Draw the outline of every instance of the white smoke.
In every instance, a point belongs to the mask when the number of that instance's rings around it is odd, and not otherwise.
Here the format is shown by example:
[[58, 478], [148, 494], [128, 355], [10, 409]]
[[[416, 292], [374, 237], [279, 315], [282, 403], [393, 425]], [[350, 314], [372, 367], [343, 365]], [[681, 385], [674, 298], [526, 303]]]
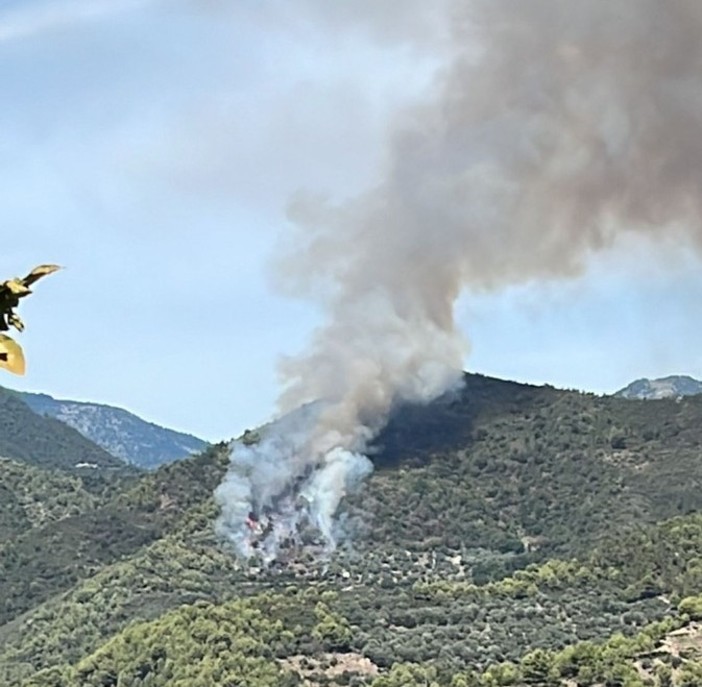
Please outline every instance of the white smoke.
[[[555, 0], [455, 0], [446, 16], [451, 28], [438, 54], [449, 56], [429, 101], [398, 118], [388, 138], [384, 169], [374, 189], [338, 207], [317, 198], [299, 196], [291, 206], [289, 215], [295, 224], [294, 253], [281, 267], [282, 280], [290, 293], [318, 300], [329, 316], [304, 355], [284, 362], [283, 413], [321, 399], [325, 402], [300, 425], [274, 430], [254, 449], [234, 448], [231, 471], [217, 494], [223, 509], [221, 529], [237, 542], [245, 507], [273, 506], [285, 512], [281, 533], [299, 525], [304, 514], [332, 545], [332, 517], [346, 491], [369, 469], [362, 454], [398, 402], [426, 402], [457, 383], [467, 346], [454, 324], [453, 304], [463, 288], [491, 289], [530, 280], [578, 274], [592, 254], [613, 244], [622, 232], [663, 239], [672, 235], [698, 250], [702, 243], [702, 4], [696, 0], [591, 0], [580, 4]], [[390, 6], [385, 3], [382, 22], [388, 26]], [[299, 509], [295, 499], [304, 494], [307, 505]]]
[[[357, 442], [360, 447], [364, 442], [362, 431], [355, 440], [349, 436], [344, 439], [335, 431], [321, 432], [321, 415], [330, 410], [322, 403], [317, 403], [302, 408], [263, 428], [256, 440], [245, 439], [233, 443], [230, 469], [226, 478], [214, 494], [222, 510], [217, 526], [220, 533], [227, 537], [245, 558], [257, 554], [268, 563], [277, 556], [282, 545], [298, 546], [310, 543], [303, 531], [322, 540], [318, 542], [323, 551], [330, 552], [335, 548], [334, 516], [344, 495], [356, 488], [362, 479], [372, 471], [372, 464], [365, 455], [343, 448], [340, 444]], [[256, 518], [250, 521], [250, 513]], [[251, 532], [254, 525], [258, 531]]]

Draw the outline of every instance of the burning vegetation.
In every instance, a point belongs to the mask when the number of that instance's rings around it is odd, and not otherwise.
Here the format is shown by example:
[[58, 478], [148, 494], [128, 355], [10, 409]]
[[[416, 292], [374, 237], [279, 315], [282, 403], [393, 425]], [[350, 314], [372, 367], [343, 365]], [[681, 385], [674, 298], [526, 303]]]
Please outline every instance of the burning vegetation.
[[372, 188], [355, 198], [336, 204], [300, 195], [290, 204], [289, 215], [295, 226], [294, 253], [280, 263], [281, 281], [291, 294], [318, 301], [328, 316], [303, 354], [283, 362], [283, 384], [278, 419], [256, 445], [234, 444], [230, 472], [216, 493], [222, 512], [217, 529], [246, 556], [250, 551], [247, 515], [251, 511], [268, 520], [269, 533], [259, 540], [257, 551], [273, 560], [283, 543], [309, 526], [319, 534], [326, 551], [333, 549], [339, 532], [334, 516], [343, 497], [371, 471], [366, 449], [398, 404], [429, 402], [458, 384], [468, 343], [454, 320], [454, 303], [464, 289], [483, 290], [582, 273], [592, 256], [617, 244], [623, 236], [677, 244], [680, 255], [702, 246], [702, 100], [702, 5], [694, 0], [591, 1], [574, 6], [549, 0], [479, 0], [447, 2], [445, 42], [436, 53], [446, 57], [426, 101], [403, 113], [389, 129], [383, 171]]

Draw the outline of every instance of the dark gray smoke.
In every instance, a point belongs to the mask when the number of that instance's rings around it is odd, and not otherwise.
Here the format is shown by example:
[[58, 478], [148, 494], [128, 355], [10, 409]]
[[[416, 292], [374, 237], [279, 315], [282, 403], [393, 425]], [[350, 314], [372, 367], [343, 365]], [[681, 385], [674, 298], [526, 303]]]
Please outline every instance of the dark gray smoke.
[[[398, 116], [388, 141], [384, 167], [373, 190], [339, 207], [302, 195], [291, 205], [290, 216], [297, 227], [294, 253], [283, 265], [285, 282], [291, 292], [320, 300], [329, 316], [305, 354], [284, 364], [283, 412], [323, 398], [326, 407], [306, 429], [296, 460], [314, 472], [338, 448], [360, 456], [398, 401], [429, 401], [457, 382], [467, 344], [455, 327], [452, 308], [462, 288], [493, 289], [530, 280], [578, 274], [592, 254], [608, 247], [624, 232], [700, 245], [702, 234], [702, 4], [695, 0], [590, 0], [579, 4], [554, 0], [491, 0], [484, 2], [454, 2], [451, 7], [447, 64], [438, 76], [432, 100]], [[237, 480], [235, 449], [231, 476]]]

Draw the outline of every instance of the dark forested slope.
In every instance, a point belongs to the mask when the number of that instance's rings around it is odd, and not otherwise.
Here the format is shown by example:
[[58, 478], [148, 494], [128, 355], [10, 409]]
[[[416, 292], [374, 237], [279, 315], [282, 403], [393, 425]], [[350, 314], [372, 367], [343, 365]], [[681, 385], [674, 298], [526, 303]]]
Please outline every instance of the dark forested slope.
[[377, 441], [379, 452], [374, 458], [378, 468], [367, 489], [351, 502], [368, 518], [367, 536], [376, 544], [420, 550], [424, 548], [483, 548], [505, 553], [533, 552], [567, 554], [586, 549], [604, 535], [634, 523], [654, 522], [702, 507], [702, 423], [702, 396], [682, 400], [634, 401], [523, 385], [470, 375], [462, 392], [425, 407], [401, 408]]

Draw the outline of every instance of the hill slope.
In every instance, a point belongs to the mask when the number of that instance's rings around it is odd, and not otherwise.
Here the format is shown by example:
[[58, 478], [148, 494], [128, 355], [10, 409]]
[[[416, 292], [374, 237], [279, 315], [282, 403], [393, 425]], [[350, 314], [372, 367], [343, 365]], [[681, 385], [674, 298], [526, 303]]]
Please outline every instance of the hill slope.
[[[587, 685], [603, 683], [640, 687], [631, 670], [673, 630], [690, 622], [690, 601], [677, 611], [679, 601], [702, 590], [702, 504], [702, 397], [641, 402], [523, 385], [468, 374], [464, 390], [424, 407], [400, 408], [376, 443], [375, 470], [362, 491], [345, 501], [346, 528], [354, 536], [326, 562], [292, 550], [287, 559], [267, 569], [239, 562], [214, 538], [212, 490], [226, 470], [226, 446], [114, 485], [75, 514], [44, 522], [0, 546], [0, 683], [15, 687], [98, 685], [225, 684], [233, 675], [248, 676], [250, 684], [476, 687], [516, 684]], [[673, 665], [675, 676], [689, 675]]]
[[54, 418], [72, 427], [114, 456], [141, 468], [152, 469], [159, 465], [177, 460], [202, 451], [207, 447], [207, 443], [199, 438], [145, 421], [126, 410], [103, 404], [56, 399], [46, 394], [20, 392], [19, 396], [37, 414]]
[[4, 542], [17, 537], [29, 530], [88, 510], [94, 505], [98, 497], [89, 490], [78, 475], [59, 470], [48, 470], [39, 468], [23, 462], [0, 458], [0, 500], [3, 504], [0, 510], [0, 545]]
[[542, 555], [570, 555], [586, 549], [607, 534], [631, 523], [652, 522], [702, 508], [700, 447], [702, 443], [702, 397], [643, 402], [523, 385], [470, 375], [461, 394], [423, 407], [408, 407], [398, 412], [376, 443], [381, 450], [374, 458], [378, 469], [365, 491], [349, 501], [351, 509], [364, 514], [367, 530], [375, 545], [420, 551], [440, 547], [456, 551], [489, 550], [510, 556], [538, 552]]
[[74, 429], [55, 419], [38, 415], [32, 411], [15, 393], [0, 387], [0, 456], [21, 460], [35, 465], [68, 469], [74, 469], [81, 464], [95, 465], [99, 468], [123, 468], [123, 462], [86, 438]]
[[131, 555], [182, 526], [195, 508], [210, 496], [223, 471], [220, 455], [216, 446], [207, 453], [184, 462], [163, 467], [160, 471], [136, 477], [132, 475], [105, 485], [99, 497], [91, 501], [89, 508], [69, 509], [63, 518], [47, 518], [38, 526], [26, 530], [0, 546], [0, 624], [10, 620], [53, 595], [65, 591], [82, 579], [90, 576], [102, 567]]

